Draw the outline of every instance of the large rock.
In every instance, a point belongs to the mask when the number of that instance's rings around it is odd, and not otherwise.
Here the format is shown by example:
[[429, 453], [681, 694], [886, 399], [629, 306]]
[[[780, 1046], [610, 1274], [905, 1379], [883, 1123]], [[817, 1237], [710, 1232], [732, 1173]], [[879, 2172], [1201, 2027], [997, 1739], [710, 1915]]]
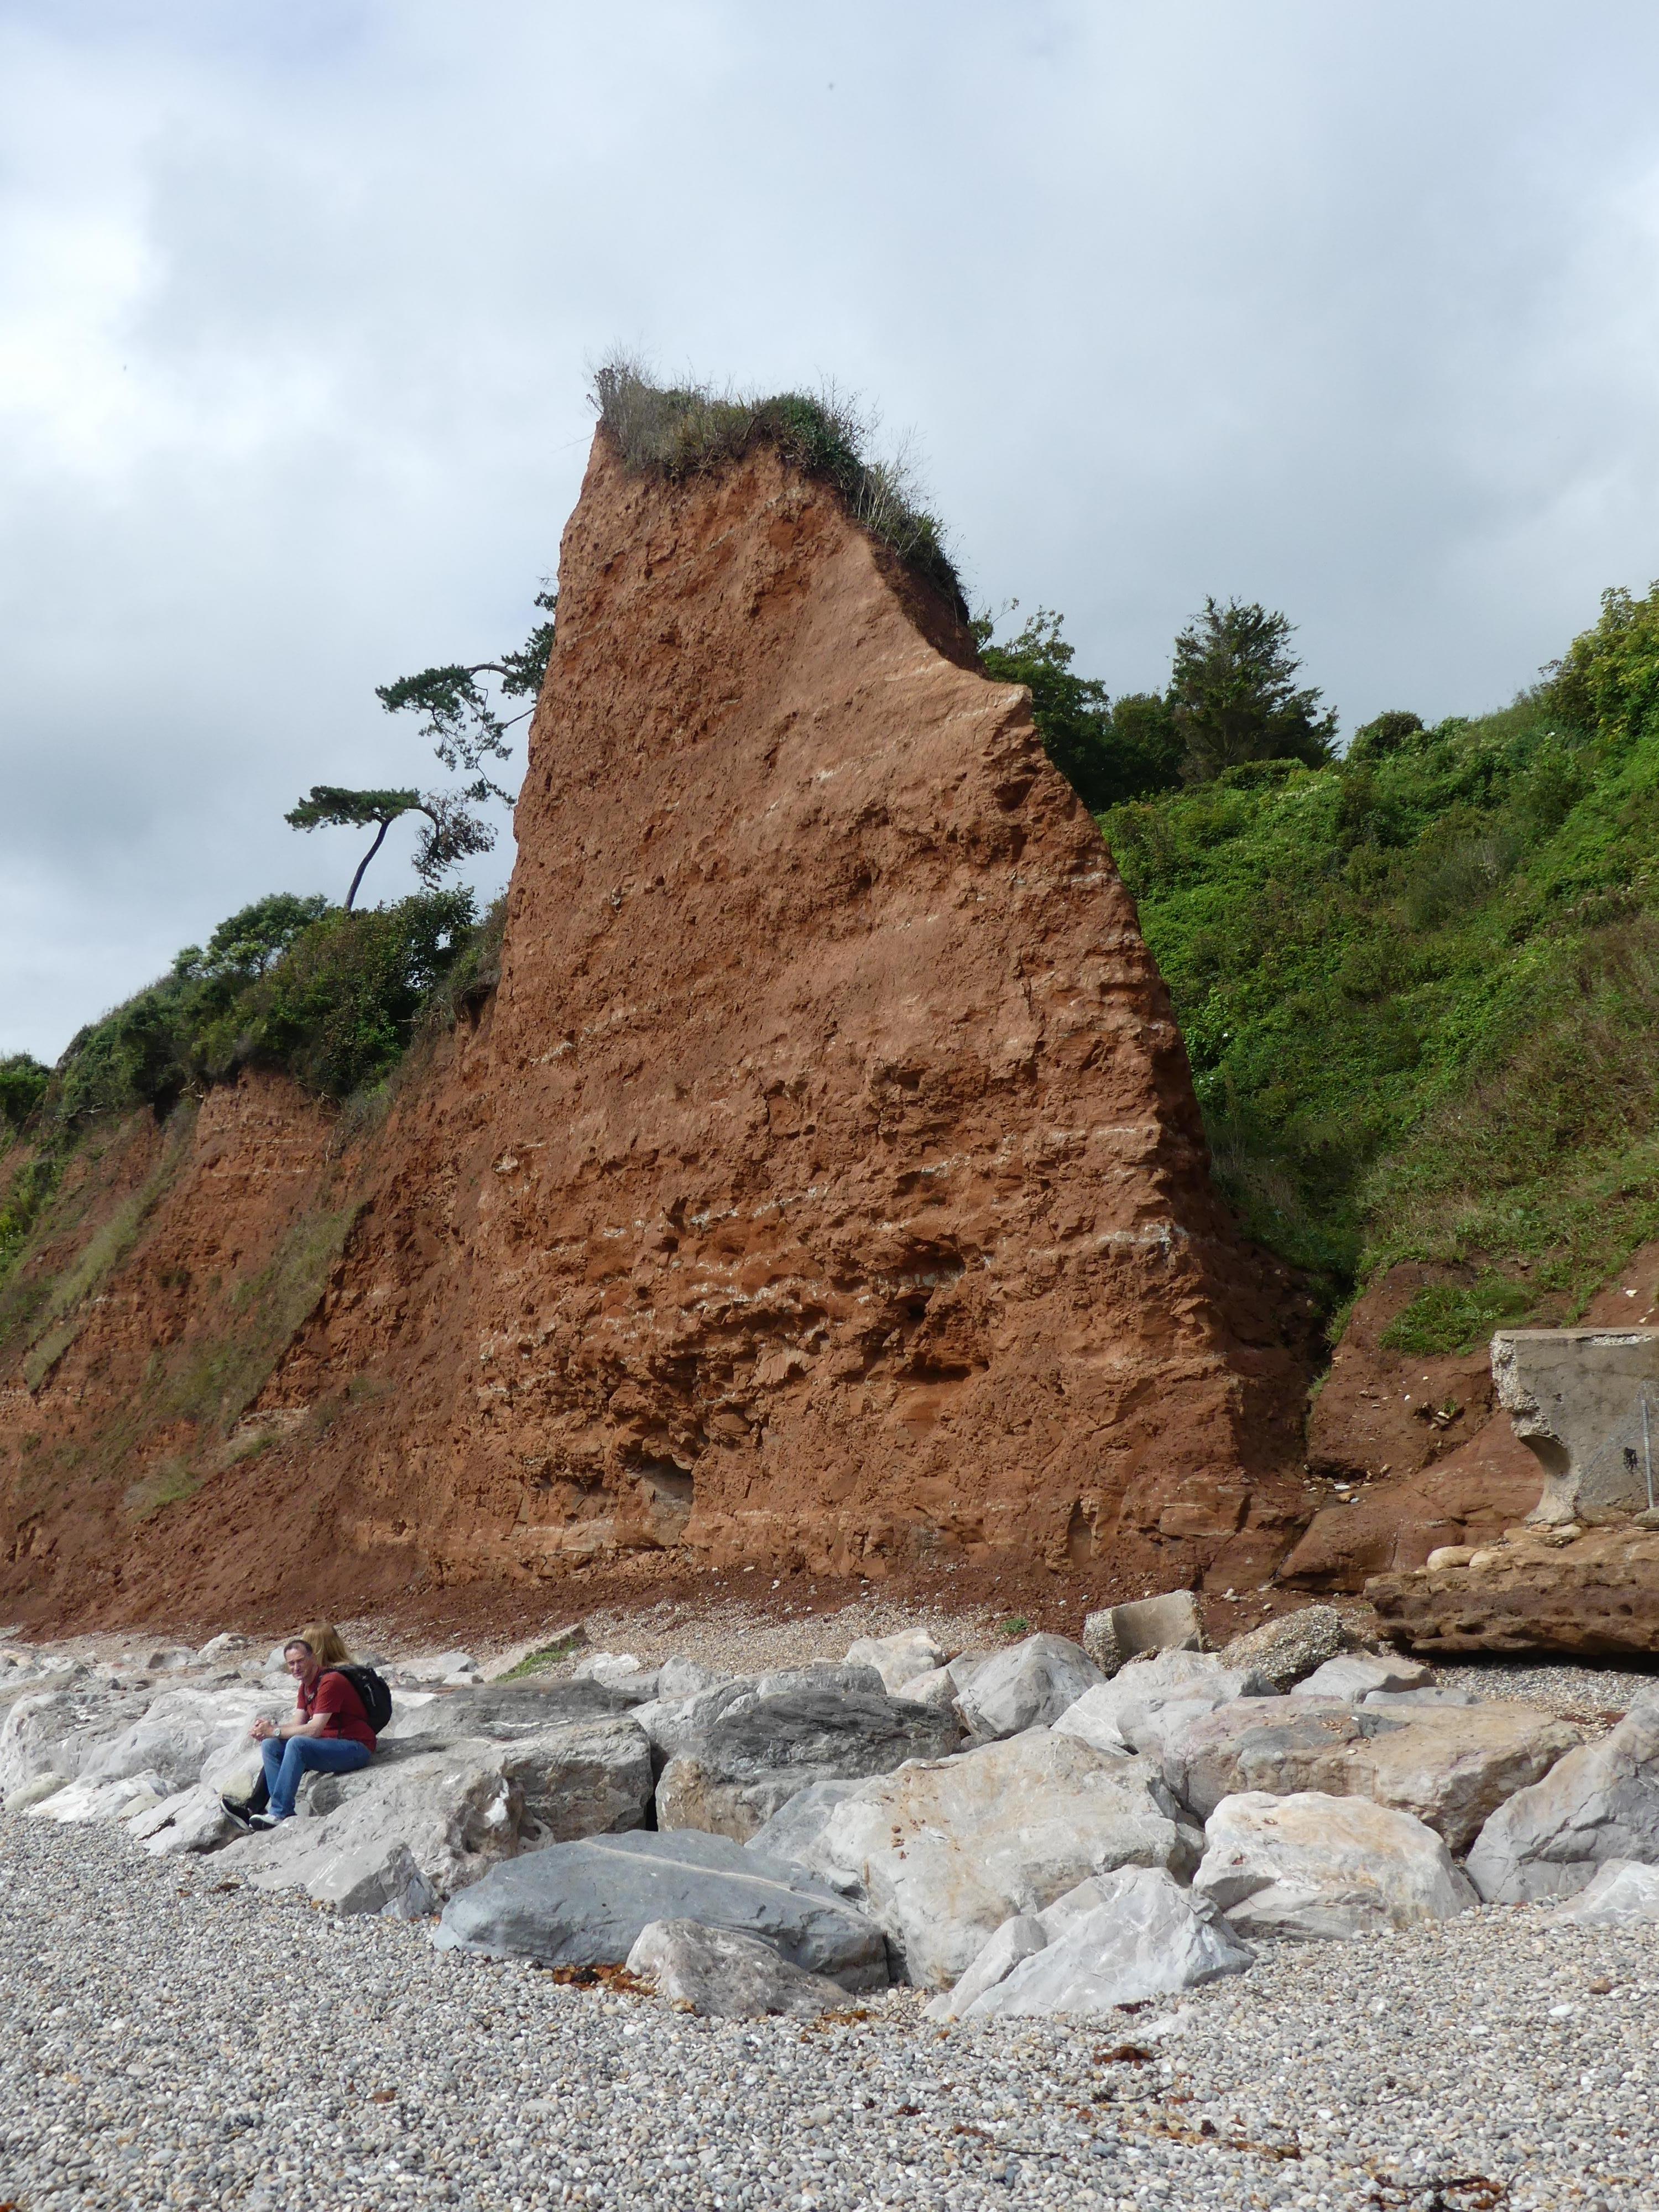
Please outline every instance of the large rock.
[[1168, 1650], [1200, 1651], [1204, 1642], [1201, 1615], [1195, 1593], [1185, 1589], [1098, 1610], [1085, 1615], [1082, 1637], [1083, 1650], [1104, 1674], [1110, 1677], [1126, 1661], [1142, 1653]]
[[1206, 1823], [1205, 1856], [1193, 1881], [1243, 1936], [1353, 1937], [1449, 1917], [1477, 1903], [1474, 1889], [1454, 1865], [1443, 1840], [1410, 1814], [1358, 1797], [1301, 1792], [1285, 1797], [1249, 1791], [1222, 1801]]
[[543, 1683], [532, 1680], [459, 1687], [413, 1698], [394, 1695], [393, 1717], [379, 1739], [382, 1742], [418, 1741], [429, 1744], [483, 1740], [507, 1742], [544, 1734], [550, 1729], [570, 1722], [598, 1720], [631, 1712], [641, 1704], [629, 1688], [592, 1680]]
[[1275, 1691], [1286, 1692], [1324, 1663], [1360, 1646], [1360, 1635], [1343, 1614], [1333, 1607], [1311, 1605], [1292, 1613], [1279, 1615], [1231, 1639], [1220, 1655], [1227, 1666], [1256, 1672]]
[[141, 1717], [100, 1745], [82, 1768], [82, 1778], [90, 1781], [112, 1779], [148, 1771], [160, 1773], [174, 1792], [188, 1787], [248, 1742], [250, 1724], [258, 1714], [271, 1714], [274, 1701], [252, 1686], [213, 1691], [183, 1686], [157, 1697]]
[[70, 1782], [80, 1777], [89, 1762], [143, 1717], [149, 1699], [99, 1690], [83, 1681], [70, 1686], [28, 1690], [11, 1699], [0, 1728], [0, 1801], [11, 1802], [29, 1785], [49, 1776]]
[[1206, 1821], [1224, 1797], [1256, 1790], [1281, 1797], [1310, 1791], [1336, 1796], [1359, 1796], [1411, 1814], [1438, 1833], [1454, 1852], [1463, 1852], [1498, 1805], [1544, 1775], [1583, 1739], [1571, 1724], [1526, 1706], [1494, 1701], [1474, 1706], [1371, 1709], [1294, 1695], [1279, 1699], [1239, 1699], [1190, 1720], [1164, 1740], [1164, 1777], [1181, 1800]]
[[501, 1771], [521, 1802], [518, 1844], [526, 1850], [591, 1835], [630, 1830], [646, 1823], [652, 1804], [654, 1784], [651, 1744], [644, 1731], [627, 1717], [577, 1720], [509, 1742], [499, 1761]]
[[947, 1654], [927, 1631], [918, 1627], [896, 1632], [883, 1638], [859, 1638], [850, 1645], [845, 1656], [847, 1664], [873, 1666], [889, 1692], [896, 1694], [907, 1684], [944, 1666]]
[[661, 1737], [680, 1746], [664, 1768], [656, 1794], [657, 1823], [660, 1829], [696, 1828], [745, 1841], [799, 1791], [814, 1783], [888, 1772], [909, 1759], [939, 1758], [957, 1748], [961, 1729], [951, 1713], [887, 1695], [874, 1669], [807, 1669], [761, 1678], [752, 1687], [738, 1685], [696, 1698], [678, 1726], [665, 1726]]
[[1314, 1697], [1330, 1697], [1357, 1703], [1372, 1695], [1416, 1692], [1432, 1687], [1434, 1680], [1428, 1668], [1397, 1654], [1347, 1653], [1325, 1662], [1297, 1686], [1300, 1695]]
[[662, 1920], [690, 1920], [756, 1936], [796, 1966], [855, 1990], [883, 1986], [887, 1979], [885, 1946], [872, 1920], [795, 1863], [769, 1859], [726, 1838], [686, 1830], [670, 1836], [645, 1832], [559, 1844], [501, 1867], [449, 1901], [438, 1935], [440, 1945], [498, 1956], [526, 1956], [551, 1966], [623, 1964], [646, 1926]]
[[1054, 1723], [1056, 1732], [1074, 1735], [1096, 1748], [1108, 1753], [1160, 1752], [1168, 1729], [1241, 1697], [1259, 1698], [1269, 1692], [1262, 1677], [1247, 1670], [1227, 1668], [1218, 1656], [1172, 1649], [1124, 1665], [1110, 1680], [1087, 1691]]
[[1039, 1910], [1090, 1875], [1133, 1864], [1167, 1867], [1185, 1874], [1196, 1863], [1202, 1839], [1187, 1825], [1152, 1762], [1097, 1753], [1074, 1738], [1034, 1730], [947, 1760], [913, 1765], [860, 1785], [837, 1803], [824, 1805], [796, 1844], [802, 1863], [836, 1886], [864, 1899], [890, 1938], [910, 1982], [931, 1988], [954, 1983], [1005, 1918]]
[[1601, 1863], [1587, 1886], [1544, 1917], [1546, 1924], [1622, 1927], [1659, 1924], [1659, 1865], [1613, 1858]]
[[1638, 1703], [1607, 1737], [1569, 1753], [1539, 1781], [1510, 1797], [1489, 1819], [1468, 1854], [1468, 1873], [1485, 1899], [1505, 1904], [1575, 1893], [1585, 1887], [1603, 1863], [1620, 1859], [1659, 1865], [1659, 1698]]
[[752, 2018], [779, 2014], [811, 2016], [846, 2005], [848, 1992], [839, 1983], [793, 1965], [758, 1938], [728, 1929], [681, 1919], [653, 1922], [642, 1929], [627, 1956], [628, 1969], [653, 1985], [657, 1994], [701, 2015], [721, 2018]]
[[[300, 1889], [315, 1899], [348, 1909], [380, 1910], [390, 1884], [401, 1880], [405, 1856], [434, 1897], [441, 1898], [477, 1880], [519, 1848], [523, 1799], [502, 1771], [501, 1748], [483, 1742], [462, 1742], [338, 1776], [313, 1777], [306, 1790], [315, 1813], [286, 1820], [275, 1829], [245, 1838], [228, 1847], [246, 1881], [258, 1889]], [[377, 1896], [380, 1901], [351, 1906], [345, 1900]]]
[[1053, 1634], [1037, 1634], [1027, 1638], [977, 1667], [957, 1696], [957, 1710], [972, 1736], [981, 1741], [1008, 1737], [1025, 1730], [1049, 1725], [1088, 1690], [1103, 1682], [1105, 1676], [1079, 1645]]
[[1431, 1660], [1475, 1651], [1553, 1651], [1598, 1660], [1659, 1653], [1659, 1532], [1611, 1524], [1574, 1534], [1549, 1528], [1513, 1528], [1501, 1540], [1474, 1549], [1462, 1564], [1377, 1577], [1364, 1586], [1385, 1632]]
[[1133, 1867], [1089, 1884], [1091, 1900], [1084, 1910], [1037, 1919], [1049, 1940], [1020, 1957], [1024, 1943], [1010, 1946], [1011, 1968], [963, 2006], [961, 2016], [969, 2019], [1037, 2015], [1098, 2016], [1119, 2006], [1141, 2004], [1248, 1968], [1255, 1958], [1210, 1901], [1179, 1886], [1162, 1869]]
[[197, 1784], [127, 1820], [128, 1833], [154, 1857], [208, 1851], [229, 1839], [236, 1832], [225, 1813], [219, 1794], [207, 1784]]

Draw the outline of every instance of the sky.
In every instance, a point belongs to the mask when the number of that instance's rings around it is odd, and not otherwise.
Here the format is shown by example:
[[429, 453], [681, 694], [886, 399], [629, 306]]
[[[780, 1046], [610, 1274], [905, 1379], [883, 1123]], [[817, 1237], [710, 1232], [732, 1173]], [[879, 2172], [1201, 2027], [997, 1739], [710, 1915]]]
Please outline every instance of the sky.
[[[313, 782], [406, 785], [441, 780], [411, 720], [382, 713], [374, 687], [429, 663], [483, 659], [524, 640], [586, 464], [592, 369], [618, 345], [662, 369], [768, 391], [833, 380], [880, 417], [878, 443], [908, 444], [977, 607], [1060, 610], [1084, 672], [1120, 693], [1164, 683], [1174, 634], [1212, 592], [1280, 607], [1344, 731], [1391, 706], [1437, 717], [1502, 705], [1595, 617], [1601, 590], [1659, 572], [1659, 9], [1616, 0], [843, 0], [833, 11], [746, 0], [0, 0], [0, 1048], [54, 1060], [74, 1034], [249, 900], [276, 889], [343, 895], [362, 847], [355, 832], [294, 833], [281, 817]], [[402, 896], [414, 836], [396, 829], [364, 894]], [[471, 878], [488, 896], [511, 866], [506, 822], [498, 849]]]

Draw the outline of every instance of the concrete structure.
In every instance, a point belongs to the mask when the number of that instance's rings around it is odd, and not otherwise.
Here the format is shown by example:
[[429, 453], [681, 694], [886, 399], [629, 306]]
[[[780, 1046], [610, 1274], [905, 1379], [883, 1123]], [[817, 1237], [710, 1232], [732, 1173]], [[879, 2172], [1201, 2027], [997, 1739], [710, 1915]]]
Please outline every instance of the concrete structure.
[[[1583, 1328], [1499, 1331], [1492, 1338], [1492, 1370], [1499, 1404], [1509, 1412], [1516, 1436], [1539, 1460], [1546, 1474], [1543, 1493], [1529, 1520], [1542, 1523], [1592, 1522], [1605, 1514], [1644, 1510], [1650, 1502], [1648, 1470], [1659, 1461], [1659, 1329]], [[1650, 1410], [1644, 1435], [1644, 1395]]]

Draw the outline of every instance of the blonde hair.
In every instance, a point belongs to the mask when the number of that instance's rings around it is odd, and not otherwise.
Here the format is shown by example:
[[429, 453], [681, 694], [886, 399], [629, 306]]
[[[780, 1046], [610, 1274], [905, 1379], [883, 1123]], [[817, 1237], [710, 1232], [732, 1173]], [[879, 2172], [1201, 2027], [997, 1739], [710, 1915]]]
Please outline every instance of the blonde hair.
[[289, 1640], [289, 1644], [301, 1643], [309, 1649], [320, 1665], [327, 1667], [349, 1662], [349, 1650], [336, 1628], [331, 1624], [319, 1622], [307, 1626]]

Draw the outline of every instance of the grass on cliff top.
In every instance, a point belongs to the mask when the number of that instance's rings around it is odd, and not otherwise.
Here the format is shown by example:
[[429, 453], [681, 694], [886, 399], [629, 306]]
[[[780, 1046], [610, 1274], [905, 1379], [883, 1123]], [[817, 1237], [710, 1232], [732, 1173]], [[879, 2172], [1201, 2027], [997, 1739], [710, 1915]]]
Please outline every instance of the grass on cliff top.
[[595, 398], [601, 421], [625, 466], [678, 479], [719, 470], [759, 445], [770, 445], [788, 465], [836, 488], [853, 519], [945, 595], [966, 620], [969, 610], [938, 519], [926, 509], [905, 459], [876, 460], [867, 453], [872, 427], [843, 396], [829, 388], [812, 394], [791, 392], [762, 398], [696, 385], [663, 386], [653, 383], [637, 362], [617, 355], [603, 365], [595, 376]]
[[1424, 1291], [1400, 1322], [1399, 1349], [1449, 1351], [1526, 1313], [1567, 1318], [1659, 1224], [1659, 586], [1643, 601], [1617, 592], [1547, 681], [1499, 714], [1411, 730], [1406, 717], [1329, 769], [1267, 762], [1225, 772], [1213, 785], [1118, 805], [1099, 817], [1176, 1005], [1220, 1181], [1253, 1235], [1322, 1280], [1333, 1309], [1392, 1261], [1447, 1262], [1467, 1278], [1462, 1297]]

